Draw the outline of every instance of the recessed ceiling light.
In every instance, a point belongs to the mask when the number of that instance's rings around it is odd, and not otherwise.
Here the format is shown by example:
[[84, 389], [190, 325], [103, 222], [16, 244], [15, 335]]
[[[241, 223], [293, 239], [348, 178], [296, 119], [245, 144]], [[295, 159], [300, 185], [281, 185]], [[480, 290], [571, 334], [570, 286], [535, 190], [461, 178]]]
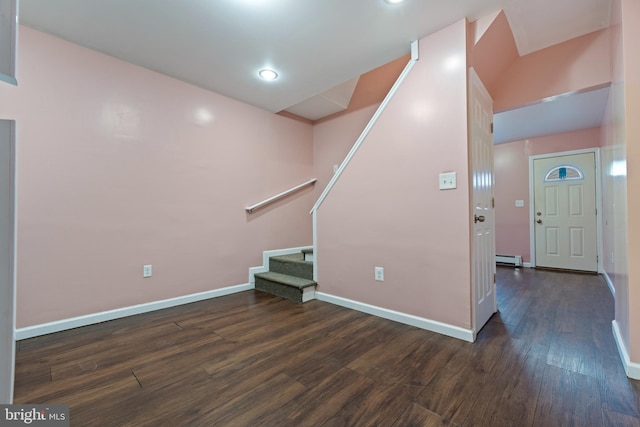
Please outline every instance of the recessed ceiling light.
[[278, 73], [275, 71], [271, 69], [261, 69], [258, 74], [264, 80], [270, 81], [274, 80], [278, 78]]
[[386, 3], [391, 4], [398, 4], [403, 2], [403, 0], [385, 0]]

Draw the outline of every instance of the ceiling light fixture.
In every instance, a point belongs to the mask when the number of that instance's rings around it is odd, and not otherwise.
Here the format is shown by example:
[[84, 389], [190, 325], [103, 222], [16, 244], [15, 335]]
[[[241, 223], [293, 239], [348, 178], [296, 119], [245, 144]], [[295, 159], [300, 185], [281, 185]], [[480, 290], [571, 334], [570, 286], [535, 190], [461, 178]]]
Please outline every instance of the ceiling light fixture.
[[278, 78], [278, 73], [275, 71], [271, 69], [263, 69], [258, 72], [258, 74], [263, 80], [272, 81]]
[[395, 5], [396, 4], [402, 3], [404, 1], [402, 0], [385, 0], [386, 3]]

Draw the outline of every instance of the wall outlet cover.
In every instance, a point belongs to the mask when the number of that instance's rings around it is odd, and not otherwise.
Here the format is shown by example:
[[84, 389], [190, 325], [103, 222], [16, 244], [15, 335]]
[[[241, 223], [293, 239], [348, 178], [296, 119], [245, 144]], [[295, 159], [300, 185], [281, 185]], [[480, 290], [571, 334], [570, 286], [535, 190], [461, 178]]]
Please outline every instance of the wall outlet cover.
[[376, 281], [384, 281], [384, 268], [382, 267], [375, 267], [374, 270], [374, 277]]

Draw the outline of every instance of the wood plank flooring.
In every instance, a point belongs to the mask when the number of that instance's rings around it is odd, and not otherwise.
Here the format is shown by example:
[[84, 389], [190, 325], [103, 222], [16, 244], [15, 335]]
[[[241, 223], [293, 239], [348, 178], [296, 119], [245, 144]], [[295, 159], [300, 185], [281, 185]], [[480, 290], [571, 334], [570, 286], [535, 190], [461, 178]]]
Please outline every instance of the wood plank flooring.
[[314, 300], [302, 306], [256, 290], [22, 341], [17, 346], [15, 403], [65, 403], [71, 405], [71, 426], [546, 426], [640, 426], [640, 383], [626, 378], [612, 335], [613, 299], [602, 277], [525, 269], [498, 268], [499, 309], [472, 344]]

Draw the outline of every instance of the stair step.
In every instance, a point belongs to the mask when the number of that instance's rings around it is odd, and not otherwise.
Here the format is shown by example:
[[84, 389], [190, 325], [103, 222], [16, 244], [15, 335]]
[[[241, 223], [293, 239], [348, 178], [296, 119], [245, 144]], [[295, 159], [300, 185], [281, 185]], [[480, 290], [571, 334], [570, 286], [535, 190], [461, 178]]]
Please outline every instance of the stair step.
[[256, 273], [254, 277], [259, 277], [266, 280], [283, 284], [289, 286], [297, 288], [302, 289], [309, 286], [314, 286], [318, 283], [312, 280], [289, 275], [270, 271], [268, 272], [260, 273]]
[[295, 302], [302, 303], [314, 298], [315, 287], [317, 283], [315, 281], [280, 273], [269, 271], [270, 272], [258, 273], [255, 274], [255, 289], [263, 291]]
[[313, 262], [305, 261], [303, 253], [292, 254], [270, 257], [269, 262], [269, 271], [311, 280], [313, 279]]

